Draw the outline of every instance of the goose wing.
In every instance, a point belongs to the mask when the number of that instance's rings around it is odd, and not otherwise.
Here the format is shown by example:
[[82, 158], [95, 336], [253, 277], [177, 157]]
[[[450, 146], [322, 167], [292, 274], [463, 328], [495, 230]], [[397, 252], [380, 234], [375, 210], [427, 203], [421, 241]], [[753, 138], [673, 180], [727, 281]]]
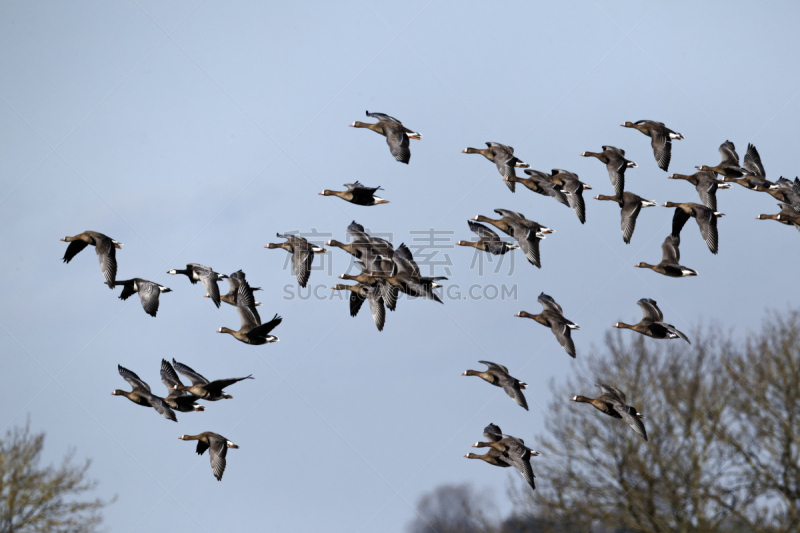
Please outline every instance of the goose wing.
[[121, 376], [130, 384], [133, 390], [138, 391], [143, 391], [149, 393], [151, 392], [149, 385], [140, 378], [137, 374], [130, 370], [118, 364], [118, 371]]
[[762, 177], [766, 176], [763, 165], [761, 161], [760, 156], [755, 146], [749, 143], [747, 149], [742, 166], [745, 169], [755, 176]]
[[711, 180], [699, 180], [695, 188], [697, 191], [703, 204], [714, 211], [717, 211], [717, 205], [716, 192], [718, 189], [718, 184], [715, 178]]
[[624, 202], [621, 211], [621, 228], [624, 242], [629, 245], [635, 228], [637, 218], [641, 210], [641, 203], [639, 200], [631, 201], [629, 200]]
[[220, 306], [220, 293], [218, 285], [217, 286], [218, 275], [210, 269], [204, 269], [198, 272], [201, 282], [212, 301], [218, 309]]
[[577, 180], [567, 180], [564, 187], [569, 204], [573, 209], [582, 224], [585, 223], [586, 217], [585, 211], [586, 211], [583, 193], [584, 188], [582, 183]]
[[515, 468], [517, 468], [527, 483], [535, 490], [534, 474], [530, 462], [531, 452], [525, 446], [517, 443], [510, 443], [507, 450], [506, 455]]
[[632, 429], [643, 437], [646, 442], [648, 440], [646, 430], [641, 418], [638, 417], [636, 409], [621, 402], [616, 400], [611, 400], [614, 410], [618, 412], [624, 421], [629, 424]]
[[205, 385], [209, 383], [209, 382], [206, 378], [195, 371], [193, 369], [182, 363], [178, 362], [173, 358], [172, 361], [174, 367], [178, 372], [186, 377], [190, 380], [193, 385]]
[[694, 210], [697, 223], [702, 236], [712, 254], [718, 254], [718, 241], [717, 218], [713, 211], [707, 208], [699, 209], [695, 208]]
[[302, 287], [306, 287], [310, 274], [313, 261], [314, 252], [306, 242], [306, 246], [295, 246], [292, 255], [292, 262], [295, 275], [299, 285]]
[[360, 310], [366, 298], [359, 291], [350, 290], [349, 306], [350, 312], [351, 317], [355, 317]]
[[169, 406], [164, 399], [150, 394], [148, 398], [147, 398], [151, 406], [160, 414], [165, 418], [169, 420], [177, 422], [177, 418], [175, 413]]
[[167, 388], [169, 394], [175, 396], [181, 396], [185, 394], [185, 391], [181, 391], [173, 390], [172, 387], [176, 385], [183, 385], [173, 366], [166, 360], [162, 358], [160, 373], [162, 382]]
[[509, 372], [507, 368], [505, 366], [488, 361], [482, 360], [478, 361], [478, 362], [487, 366], [489, 370], [498, 370], [504, 373], [508, 374]]
[[239, 315], [242, 328], [248, 327], [249, 328], [255, 327], [261, 324], [260, 316], [255, 305], [255, 299], [252, 289], [246, 281], [242, 281], [237, 293], [236, 303], [237, 311]]
[[[115, 256], [116, 249], [110, 238], [103, 236], [103, 238], [95, 239], [95, 248], [104, 278], [109, 287], [112, 289], [116, 278], [117, 268], [117, 264]], [[83, 241], [74, 241], [72, 244]], [[83, 244], [85, 248], [86, 243]]]
[[667, 132], [651, 130], [651, 145], [658, 167], [667, 172], [671, 158], [671, 151], [672, 143]]
[[399, 120], [395, 118], [383, 113], [375, 112], [371, 113], [367, 111], [366, 116], [370, 117], [375, 118], [380, 121], [391, 122], [398, 125], [403, 124]]
[[513, 379], [504, 379], [502, 385], [502, 387], [504, 390], [515, 402], [526, 410], [529, 410], [526, 399], [524, 395], [520, 389], [518, 381]]
[[69, 263], [77, 254], [88, 246], [87, 242], [81, 240], [77, 240], [69, 243], [64, 255], [63, 259], [64, 263]]
[[483, 436], [490, 442], [496, 442], [502, 439], [503, 435], [500, 427], [492, 423], [484, 428]]
[[622, 197], [624, 190], [624, 176], [627, 165], [626, 160], [622, 157], [612, 155], [606, 165], [610, 180], [615, 190], [615, 194], [618, 198]]
[[221, 480], [226, 467], [226, 458], [228, 447], [225, 439], [217, 435], [209, 436], [210, 447], [208, 447], [210, 451], [209, 454], [212, 471], [216, 479]]
[[662, 262], [674, 264], [679, 264], [680, 258], [680, 254], [679, 247], [680, 239], [669, 234], [662, 244]]
[[204, 388], [213, 396], [219, 396], [225, 388], [238, 382], [247, 379], [254, 379], [250, 374], [249, 376], [238, 378], [230, 378], [215, 380], [205, 385]]
[[276, 313], [272, 320], [251, 330], [247, 335], [252, 338], [264, 337], [264, 338], [268, 336], [272, 330], [276, 327], [282, 322], [282, 318]]
[[661, 322], [663, 319], [663, 314], [657, 305], [657, 302], [648, 298], [642, 298], [636, 303], [641, 309], [643, 313], [643, 322]]
[[543, 307], [546, 311], [547, 310], [553, 311], [563, 316], [563, 311], [560, 305], [550, 296], [542, 292], [538, 297], [537, 300]]
[[536, 232], [530, 228], [525, 230], [515, 230], [515, 235], [521, 249], [529, 262], [538, 268], [541, 268], [541, 265], [539, 249], [539, 243], [540, 239], [536, 236]]
[[367, 298], [369, 302], [371, 314], [376, 326], [379, 331], [382, 331], [385, 323], [385, 309], [383, 301], [378, 290], [374, 287], [367, 287]]
[[409, 137], [404, 131], [397, 127], [392, 123], [387, 123], [383, 130], [386, 132], [386, 140], [392, 155], [397, 161], [408, 164], [411, 156], [409, 145]]
[[626, 394], [620, 390], [612, 386], [602, 383], [597, 383], [596, 386], [600, 388], [602, 394], [613, 397], [616, 397], [619, 401], [623, 403], [627, 401]]
[[491, 241], [500, 241], [499, 236], [495, 232], [483, 225], [473, 221], [469, 220], [468, 223], [470, 230], [478, 235], [482, 240]]
[[376, 286], [379, 290], [385, 305], [389, 310], [394, 311], [396, 307], [399, 290], [389, 283], [382, 279]]
[[159, 300], [160, 290], [158, 285], [152, 282], [141, 280], [137, 282], [138, 288], [138, 292], [142, 306], [146, 313], [154, 317], [156, 316], [159, 306]]
[[738, 168], [739, 164], [739, 157], [732, 142], [727, 140], [718, 149], [722, 157], [722, 163], [730, 164]]
[[395, 261], [397, 264], [399, 272], [407, 272], [415, 276], [419, 276], [420, 272], [419, 268], [413, 257], [413, 255], [409, 248], [403, 243], [394, 251], [394, 258], [400, 260], [400, 262]]
[[673, 217], [672, 228], [672, 236], [678, 238], [682, 229], [691, 216], [690, 214], [685, 211], [680, 207], [676, 207]]
[[502, 177], [509, 180], [505, 182], [511, 192], [515, 192], [515, 186], [517, 184], [509, 179], [516, 177], [515, 171], [516, 163], [516, 159], [511, 156], [505, 157], [502, 155], [498, 154], [493, 158], [498, 171]]
[[555, 335], [559, 343], [571, 357], [576, 358], [576, 351], [573, 340], [571, 338], [571, 329], [565, 322], [559, 321], [551, 321], [551, 330]]

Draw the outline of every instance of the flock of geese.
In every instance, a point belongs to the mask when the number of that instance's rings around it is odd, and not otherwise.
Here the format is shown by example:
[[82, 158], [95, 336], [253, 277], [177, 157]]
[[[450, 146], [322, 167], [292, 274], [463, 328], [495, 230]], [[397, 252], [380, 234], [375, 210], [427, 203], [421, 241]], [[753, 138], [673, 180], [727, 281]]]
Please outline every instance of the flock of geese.
[[[692, 217], [712, 254], [718, 253], [717, 218], [724, 215], [717, 210], [716, 192], [735, 183], [753, 191], [765, 192], [781, 202], [779, 214], [761, 215], [757, 219], [771, 219], [800, 229], [800, 179], [768, 181], [756, 147], [750, 143], [741, 166], [733, 142], [727, 141], [718, 148], [723, 160], [716, 166], [701, 165], [693, 175], [672, 174], [669, 178], [685, 180], [694, 185], [702, 203], [668, 202], [661, 205], [674, 209], [672, 230], [662, 244], [662, 261], [656, 265], [642, 262], [636, 265], [670, 277], [697, 276], [696, 270], [680, 265], [680, 231]], [[361, 273], [338, 276], [355, 284], [336, 284], [331, 289], [349, 292], [350, 316], [356, 316], [364, 302], [368, 300], [373, 320], [379, 332], [385, 327], [386, 310], [395, 311], [400, 293], [444, 303], [434, 291], [446, 277], [424, 277], [406, 244], [395, 247], [391, 242], [369, 234], [362, 225], [354, 221], [346, 229], [350, 242], [328, 241], [323, 245], [338, 248], [354, 256]], [[148, 384], [132, 371], [118, 365], [118, 373], [130, 384], [132, 391], [115, 390], [112, 395], [120, 395], [141, 406], [150, 407], [169, 420], [178, 421], [175, 412], [204, 411], [198, 401], [214, 401], [233, 398], [223, 389], [253, 376], [210, 381], [189, 367], [174, 360], [161, 360], [160, 376], [167, 390], [166, 398], [155, 395]], [[223, 302], [236, 308], [241, 324], [239, 331], [221, 327], [216, 332], [229, 334], [245, 344], [261, 345], [279, 341], [272, 332], [283, 320], [278, 314], [265, 324], [261, 322], [254, 293], [261, 289], [250, 286], [241, 270], [225, 276], [204, 265], [193, 263], [182, 269], [170, 269], [167, 274], [185, 275], [192, 284], [201, 283], [217, 308]], [[463, 153], [480, 154], [495, 164], [504, 182], [513, 194], [517, 183], [573, 209], [582, 225], [587, 215], [582, 191], [593, 188], [572, 172], [555, 168], [549, 173], [530, 169], [528, 164], [515, 157], [512, 147], [489, 141], [484, 149], [466, 148]], [[498, 220], [479, 215], [467, 221], [470, 229], [480, 238], [476, 241], [458, 241], [457, 244], [499, 256], [520, 249], [532, 266], [542, 268], [539, 241], [555, 231], [513, 211], [495, 208]], [[94, 246], [106, 284], [112, 289], [122, 286], [122, 301], [137, 293], [146, 314], [156, 317], [160, 295], [172, 289], [141, 278], [117, 280], [116, 252], [123, 244], [99, 232], [87, 231], [61, 240], [69, 243], [62, 261], [68, 263], [88, 245]], [[582, 152], [580, 156], [596, 158], [605, 164], [615, 194], [594, 196], [598, 200], [617, 202], [620, 208], [623, 241], [630, 244], [641, 209], [658, 204], [625, 190], [625, 171], [638, 165], [625, 158], [625, 150], [605, 145], [602, 152]], [[499, 467], [515, 466], [532, 489], [536, 489], [530, 458], [541, 454], [525, 446], [523, 440], [504, 433], [492, 423], [484, 429], [485, 442], [478, 442], [472, 446], [490, 448], [485, 455], [465, 454]], [[628, 403], [625, 393], [607, 384], [597, 384], [602, 394], [596, 398], [573, 395], [572, 401], [588, 403], [611, 417], [622, 419], [647, 441], [642, 415]], [[384, 136], [394, 159], [406, 164], [410, 162], [410, 139], [420, 140], [422, 135], [407, 128], [398, 120], [385, 114], [367, 112], [377, 123], [352, 122], [351, 127], [370, 129]], [[529, 318], [549, 328], [568, 355], [577, 357], [571, 332], [581, 327], [565, 317], [562, 308], [552, 297], [542, 292], [538, 298], [543, 310], [535, 315], [522, 310], [514, 316]], [[686, 335], [667, 322], [654, 299], [642, 298], [637, 302], [642, 311], [642, 320], [634, 325], [618, 322], [612, 327], [629, 329], [655, 339], [681, 339], [690, 342]], [[315, 254], [328, 251], [296, 234], [278, 234], [285, 242], [267, 244], [266, 249], [280, 248], [291, 254], [294, 275], [301, 288], [308, 284]], [[655, 159], [660, 169], [668, 171], [673, 141], [685, 138], [659, 122], [644, 120], [621, 124], [649, 136]], [[478, 377], [502, 389], [522, 408], [529, 409], [523, 391], [527, 385], [511, 375], [505, 366], [485, 360], [486, 371], [466, 370], [462, 375]], [[227, 449], [239, 446], [217, 433], [207, 432], [196, 435], [181, 435], [180, 440], [196, 440], [198, 455], [208, 450], [213, 474], [220, 481], [225, 470]], [[381, 187], [367, 187], [357, 182], [345, 185], [346, 191], [323, 190], [320, 195], [333, 196], [362, 207], [389, 203], [375, 194]], [[489, 224], [515, 240], [509, 243], [484, 224]], [[221, 295], [217, 282], [228, 279], [229, 293]], [[516, 168], [523, 168], [527, 178], [516, 177]], [[177, 373], [187, 378], [193, 384], [185, 387]]]

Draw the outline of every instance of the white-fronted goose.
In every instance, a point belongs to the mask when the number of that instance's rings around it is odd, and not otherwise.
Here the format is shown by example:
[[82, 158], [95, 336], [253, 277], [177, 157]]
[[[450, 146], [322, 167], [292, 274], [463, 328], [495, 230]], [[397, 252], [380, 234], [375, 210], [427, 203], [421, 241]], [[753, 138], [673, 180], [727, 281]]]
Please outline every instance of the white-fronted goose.
[[171, 364], [167, 360], [162, 359], [160, 374], [162, 382], [168, 389], [168, 396], [163, 399], [173, 410], [181, 412], [200, 411], [205, 411], [204, 407], [196, 403], [198, 397], [185, 391], [174, 388], [177, 385], [184, 386]]
[[510, 375], [508, 369], [502, 365], [487, 361], [478, 361], [488, 367], [486, 371], [466, 370], [461, 376], [477, 376], [491, 384], [502, 388], [515, 402], [526, 410], [528, 410], [528, 406], [524, 395], [521, 391], [525, 389], [527, 384], [518, 380]]
[[[228, 276], [229, 288], [229, 293], [220, 296], [220, 300], [230, 305], [237, 306], [237, 297], [239, 289], [242, 283], [246, 281], [245, 274], [241, 269]], [[256, 291], [263, 290], [259, 287], [251, 288], [251, 291]], [[254, 306], [259, 306], [263, 304], [260, 302], [254, 302]], [[204, 297], [210, 297], [207, 293]]]
[[501, 453], [502, 460], [514, 466], [521, 474], [527, 483], [535, 490], [535, 477], [530, 462], [531, 457], [540, 455], [540, 453], [527, 447], [522, 439], [510, 435], [502, 434], [499, 427], [491, 423], [484, 431], [484, 436], [491, 442], [476, 442], [472, 447], [488, 447]]
[[569, 400], [573, 401], [590, 404], [602, 412], [612, 417], [622, 419], [637, 433], [642, 436], [645, 441], [649, 440], [642, 419], [644, 416], [639, 413], [636, 408], [626, 404], [627, 399], [625, 393], [614, 387], [603, 384], [595, 384], [601, 389], [602, 395], [597, 398], [589, 398], [578, 395], [574, 396]]
[[220, 291], [216, 282], [229, 276], [215, 272], [210, 268], [206, 266], [192, 263], [186, 265], [186, 269], [182, 270], [172, 269], [166, 272], [173, 275], [182, 274], [186, 276], [193, 285], [199, 281], [202, 283], [213, 303], [219, 308], [220, 304]]
[[632, 123], [628, 121], [621, 125], [622, 127], [633, 128], [650, 137], [651, 137], [651, 145], [658, 167], [667, 172], [671, 157], [671, 152], [672, 140], [680, 140], [684, 139], [683, 135], [668, 128], [661, 122], [649, 120], [640, 120]]
[[372, 317], [378, 330], [382, 332], [385, 322], [385, 309], [383, 300], [380, 290], [377, 285], [370, 285], [362, 283], [351, 285], [338, 284], [331, 287], [332, 290], [342, 291], [343, 290], [350, 291], [350, 316], [356, 317], [365, 299], [369, 301]]
[[116, 281], [112, 284], [115, 286], [124, 286], [119, 298], [124, 301], [131, 296], [138, 293], [143, 308], [147, 314], [156, 317], [159, 306], [159, 297], [161, 292], [171, 292], [171, 289], [150, 281], [139, 278], [135, 278], [128, 280]]
[[178, 391], [186, 391], [200, 399], [208, 401], [217, 401], [223, 399], [230, 399], [234, 397], [225, 393], [223, 389], [242, 380], [251, 379], [255, 379], [250, 375], [239, 378], [232, 378], [210, 381], [186, 365], [178, 362], [173, 358], [173, 364], [175, 369], [190, 380], [192, 384], [191, 386], [186, 386], [179, 382], [172, 385], [172, 389]]
[[508, 467], [512, 466], [509, 462], [510, 460], [507, 455], [491, 447], [486, 453], [482, 455], [473, 453], [469, 453], [463, 456], [464, 457], [470, 459], [480, 459], [494, 466], [503, 467]]
[[351, 243], [346, 244], [335, 240], [326, 241], [325, 245], [338, 247], [357, 258], [363, 261], [373, 261], [373, 256], [377, 255], [389, 259], [393, 258], [394, 252], [393, 245], [385, 239], [374, 237], [368, 234], [362, 225], [353, 220], [346, 230], [352, 239]]
[[698, 170], [711, 171], [728, 178], [736, 178], [741, 177], [748, 171], [739, 165], [739, 157], [732, 142], [728, 140], [718, 148], [723, 160], [716, 166], [701, 165], [696, 167]]
[[348, 191], [334, 191], [326, 189], [319, 193], [319, 195], [328, 196], [335, 196], [353, 204], [363, 206], [370, 206], [388, 203], [390, 202], [375, 195], [376, 191], [382, 188], [378, 187], [373, 188], [364, 186], [357, 181], [352, 184], [344, 184]]
[[118, 389], [114, 390], [111, 395], [117, 395], [124, 396], [134, 403], [141, 406], [153, 408], [166, 419], [177, 422], [177, 418], [174, 412], [164, 399], [152, 394], [151, 390], [148, 384], [136, 374], [118, 364], [118, 373], [132, 386], [132, 391], [128, 392]]
[[613, 201], [617, 203], [621, 209], [621, 227], [623, 240], [626, 244], [630, 243], [634, 231], [637, 218], [642, 208], [659, 205], [654, 201], [645, 199], [637, 195], [630, 192], [624, 192], [621, 198], [617, 196], [598, 195], [593, 199]]
[[673, 325], [663, 322], [663, 314], [658, 307], [656, 301], [648, 298], [642, 298], [636, 303], [642, 310], [643, 315], [642, 319], [639, 323], [632, 325], [621, 322], [617, 322], [612, 326], [616, 328], [630, 329], [649, 337], [657, 339], [671, 339], [680, 338], [691, 344], [687, 336], [678, 330]]
[[679, 244], [680, 240], [672, 235], [668, 235], [662, 245], [662, 259], [659, 264], [653, 265], [643, 262], [638, 263], [635, 267], [642, 268], [648, 268], [663, 275], [671, 277], [679, 277], [698, 276], [697, 271], [683, 266], [679, 264], [680, 258]]
[[261, 345], [279, 341], [278, 337], [269, 333], [282, 322], [282, 318], [276, 313], [272, 320], [265, 324], [261, 324], [261, 320], [256, 308], [252, 290], [245, 280], [240, 286], [238, 294], [236, 307], [240, 318], [241, 325], [238, 331], [232, 330], [226, 327], [222, 327], [217, 330], [218, 333], [228, 333], [238, 340], [244, 343], [254, 345]]
[[672, 231], [672, 236], [678, 238], [682, 229], [689, 218], [694, 218], [698, 225], [700, 232], [710, 251], [714, 254], [718, 254], [718, 241], [717, 218], [725, 215], [722, 213], [716, 212], [709, 208], [703, 205], [695, 203], [683, 203], [667, 202], [661, 205], [670, 208], [676, 208], [673, 218]]
[[575, 173], [561, 169], [553, 169], [551, 177], [552, 181], [557, 185], [561, 187], [562, 192], [566, 194], [569, 203], [578, 217], [581, 223], [584, 224], [586, 219], [585, 204], [582, 191], [593, 188], [587, 184], [583, 183]]
[[754, 145], [749, 144], [741, 166], [747, 172], [741, 177], [723, 177], [724, 182], [736, 183], [748, 189], [759, 191], [764, 191], [768, 190], [770, 186], [774, 185], [771, 181], [767, 180], [763, 165], [761, 161], [759, 153]]
[[580, 329], [580, 326], [567, 319], [563, 315], [563, 310], [555, 301], [552, 297], [542, 292], [538, 297], [538, 301], [543, 307], [543, 311], [539, 314], [530, 314], [524, 310], [513, 316], [520, 317], [530, 318], [543, 325], [550, 328], [561, 346], [571, 357], [576, 358], [576, 352], [574, 344], [571, 338], [571, 329]]
[[538, 268], [541, 268], [541, 262], [539, 248], [539, 241], [545, 238], [545, 234], [555, 232], [553, 230], [533, 221], [527, 219], [523, 214], [505, 209], [497, 209], [493, 210], [503, 217], [500, 221], [499, 225], [494, 223], [491, 219], [486, 219], [485, 217], [477, 216], [473, 220], [491, 223], [500, 229], [513, 236], [519, 245], [529, 262]]
[[527, 168], [529, 165], [514, 157], [514, 149], [509, 146], [494, 142], [486, 142], [487, 148], [483, 149], [473, 148], [469, 147], [463, 150], [462, 153], [473, 154], [480, 154], [496, 164], [498, 171], [502, 178], [508, 178], [509, 180], [505, 182], [511, 191], [515, 193], [515, 182], [509, 178], [516, 177], [515, 172], [515, 167]]
[[97, 254], [105, 281], [109, 288], [113, 289], [116, 277], [117, 267], [115, 252], [116, 249], [121, 249], [122, 244], [101, 233], [92, 231], [86, 231], [75, 236], [68, 236], [59, 240], [70, 243], [63, 258], [63, 263], [68, 263], [81, 251], [90, 244], [94, 246]]
[[198, 441], [196, 451], [198, 455], [203, 455], [206, 450], [209, 450], [210, 460], [212, 471], [217, 480], [220, 482], [226, 467], [226, 457], [228, 448], [236, 449], [240, 447], [219, 434], [211, 432], [204, 432], [197, 435], [182, 435], [178, 439], [190, 441], [194, 440]]
[[790, 205], [782, 203], [777, 205], [782, 209], [780, 213], [774, 215], [762, 214], [755, 218], [758, 220], [764, 220], [768, 219], [775, 220], [783, 224], [793, 226], [800, 231], [800, 213]]
[[625, 151], [621, 149], [611, 146], [602, 146], [604, 151], [599, 153], [591, 152], [583, 152], [579, 156], [588, 157], [594, 157], [606, 164], [608, 174], [615, 191], [616, 196], [621, 197], [624, 190], [624, 177], [626, 169], [637, 167], [636, 163], [625, 159]]
[[519, 247], [518, 245], [512, 244], [502, 241], [498, 235], [493, 231], [486, 227], [470, 220], [468, 222], [469, 228], [481, 238], [477, 241], [458, 241], [456, 245], [476, 248], [476, 249], [496, 255], [502, 255]]
[[717, 211], [717, 206], [716, 191], [719, 189], [729, 189], [732, 185], [717, 180], [716, 175], [713, 171], [699, 171], [692, 175], [675, 174], [668, 176], [668, 179], [681, 179], [694, 184], [703, 204], [714, 211]]
[[411, 252], [405, 244], [401, 243], [393, 253], [392, 260], [394, 264], [394, 274], [389, 274], [385, 272], [370, 272], [370, 276], [383, 279], [392, 287], [410, 296], [421, 297], [433, 300], [439, 303], [444, 303], [432, 290], [441, 286], [436, 281], [447, 280], [448, 278], [443, 276], [433, 277], [421, 276], [419, 267], [415, 261]]
[[377, 119], [378, 123], [364, 123], [357, 121], [350, 124], [351, 127], [370, 129], [386, 137], [392, 155], [397, 161], [408, 164], [410, 159], [409, 139], [414, 139], [421, 140], [422, 135], [407, 128], [398, 120], [382, 113], [371, 113], [367, 110], [366, 115]]
[[766, 191], [775, 198], [791, 206], [796, 211], [800, 212], [800, 180], [796, 177], [794, 181], [781, 177], [772, 185]]
[[552, 182], [549, 174], [540, 171], [527, 168], [523, 171], [529, 176], [525, 178], [513, 176], [504, 177], [503, 180], [521, 184], [530, 190], [544, 196], [549, 196], [566, 206], [570, 207], [569, 202], [561, 187]]
[[[362, 269], [362, 272], [355, 276], [346, 274], [340, 275], [338, 279], [352, 280], [364, 285], [374, 286], [379, 293], [385, 307], [393, 312], [396, 308], [398, 293], [398, 289], [390, 284], [384, 279], [374, 277], [369, 274], [373, 273], [386, 274], [391, 276], [396, 274], [397, 270], [397, 266], [395, 262], [376, 255], [373, 255], [363, 261], [358, 260], [354, 263]], [[351, 306], [354, 304], [351, 298]]]
[[270, 249], [281, 248], [292, 254], [292, 262], [294, 273], [298, 282], [301, 287], [306, 287], [312, 268], [314, 253], [326, 253], [325, 249], [310, 243], [304, 238], [296, 235], [282, 234], [277, 233], [276, 237], [286, 239], [285, 243], [271, 243], [263, 247]]

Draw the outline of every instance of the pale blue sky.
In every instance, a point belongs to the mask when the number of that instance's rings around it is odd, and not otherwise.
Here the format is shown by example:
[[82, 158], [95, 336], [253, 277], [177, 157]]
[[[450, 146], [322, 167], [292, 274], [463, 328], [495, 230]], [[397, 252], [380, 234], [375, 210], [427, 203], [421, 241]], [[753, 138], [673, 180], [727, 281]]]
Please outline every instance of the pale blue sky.
[[[176, 529], [259, 531], [402, 532], [418, 497], [438, 484], [469, 481], [502, 503], [510, 473], [462, 459], [490, 421], [536, 446], [550, 398], [547, 382], [578, 370], [546, 328], [512, 316], [522, 309], [537, 313], [539, 292], [551, 294], [582, 329], [573, 334], [580, 359], [586, 357], [615, 321], [638, 322], [638, 298], [655, 298], [669, 322], [684, 331], [713, 320], [740, 334], [759, 326], [764, 310], [797, 304], [800, 288], [769, 280], [797, 270], [800, 236], [793, 228], [754, 219], [760, 213], [778, 213], [777, 200], [739, 187], [719, 193], [720, 254], [711, 255], [692, 221], [683, 229], [681, 263], [700, 272], [699, 278], [672, 279], [632, 267], [638, 261], [658, 262], [673, 212], [658, 206], [642, 211], [631, 245], [622, 243], [617, 206], [590, 198], [613, 191], [602, 163], [577, 154], [609, 144], [623, 148], [640, 166], [627, 172], [626, 188], [650, 200], [698, 201], [692, 185], [668, 180], [654, 162], [648, 138], [618, 124], [641, 119], [658, 119], [686, 137], [674, 144], [670, 173], [719, 162], [718, 145], [730, 138], [743, 157], [748, 141], [757, 145], [769, 178], [794, 177], [800, 130], [798, 8], [795, 4], [656, 2], [503, 3], [430, 1], [364, 3], [152, 2], [5, 2], [0, 5], [0, 210], [4, 307], [0, 311], [3, 400], [0, 427], [32, 421], [33, 429], [48, 431], [46, 457], [56, 460], [70, 447], [92, 460], [99, 496], [120, 496], [104, 513], [113, 532]], [[541, 271], [516, 256], [514, 273], [477, 273], [470, 248], [444, 249], [453, 264], [448, 286], [516, 284], [518, 300], [402, 301], [379, 334], [366, 312], [352, 320], [343, 300], [285, 299], [285, 285], [297, 289], [282, 252], [262, 249], [279, 232], [316, 229], [342, 241], [351, 220], [410, 244], [415, 230], [453, 231], [451, 242], [472, 237], [465, 220], [502, 206], [557, 230], [541, 244]], [[230, 387], [234, 399], [209, 404], [205, 413], [179, 414], [178, 425], [108, 393], [126, 385], [115, 369], [118, 363], [135, 371], [160, 394], [160, 358], [180, 360], [212, 379], [253, 374], [256, 379]], [[258, 292], [262, 316], [282, 314], [278, 344], [251, 348], [215, 331], [220, 325], [239, 326], [233, 307], [214, 308], [199, 287], [164, 272], [197, 261], [226, 274], [242, 268]], [[489, 140], [510, 144], [533, 169], [570, 169], [595, 188], [587, 194], [587, 224], [581, 227], [573, 211], [522, 188], [512, 196], [489, 161], [459, 152]], [[64, 266], [62, 237], [92, 229], [122, 242], [118, 278], [141, 277], [168, 285], [156, 320], [145, 314], [136, 298], [123, 303], [106, 287], [91, 248]], [[394, 162], [382, 137], [346, 126], [367, 110], [391, 114], [422, 135], [407, 166]], [[528, 383], [529, 413], [519, 408], [500, 390], [459, 374], [482, 359], [494, 360]], [[177, 436], [214, 430], [237, 443], [221, 484], [212, 477], [207, 458]], [[384, 187], [389, 204], [368, 209], [316, 194], [355, 180]], [[313, 271], [310, 285], [331, 286], [350, 264], [348, 255], [333, 249], [331, 272]]]

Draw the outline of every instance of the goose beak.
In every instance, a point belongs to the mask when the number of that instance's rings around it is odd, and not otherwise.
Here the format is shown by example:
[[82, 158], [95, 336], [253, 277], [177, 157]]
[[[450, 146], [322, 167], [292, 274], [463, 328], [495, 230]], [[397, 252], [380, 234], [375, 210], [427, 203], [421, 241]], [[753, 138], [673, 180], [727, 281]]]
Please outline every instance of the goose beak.
[[461, 375], [461, 376], [465, 376], [467, 375], [466, 371], [464, 371]]
[[521, 317], [520, 313], [518, 313], [513, 316], [517, 317]]
[[215, 331], [218, 333], [222, 333], [222, 329], [220, 328], [217, 330]]
[[354, 122], [350, 124], [349, 123], [349, 127], [355, 127], [355, 122]]
[[[465, 149], [460, 152], [462, 153], [467, 153], [467, 150]], [[65, 239], [60, 239], [63, 240]]]

